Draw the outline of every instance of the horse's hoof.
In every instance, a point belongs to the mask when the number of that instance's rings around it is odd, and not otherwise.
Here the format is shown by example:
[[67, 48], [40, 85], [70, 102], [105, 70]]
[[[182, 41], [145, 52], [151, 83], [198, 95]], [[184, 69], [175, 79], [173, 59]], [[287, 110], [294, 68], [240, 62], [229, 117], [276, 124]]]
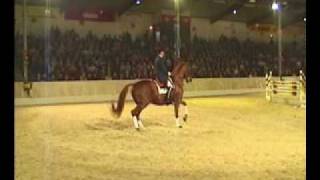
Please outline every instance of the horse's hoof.
[[140, 128], [134, 128], [138, 131], [140, 131]]
[[182, 128], [182, 125], [179, 125], [178, 128]]
[[183, 118], [184, 122], [186, 122], [188, 117], [188, 115], [185, 115]]

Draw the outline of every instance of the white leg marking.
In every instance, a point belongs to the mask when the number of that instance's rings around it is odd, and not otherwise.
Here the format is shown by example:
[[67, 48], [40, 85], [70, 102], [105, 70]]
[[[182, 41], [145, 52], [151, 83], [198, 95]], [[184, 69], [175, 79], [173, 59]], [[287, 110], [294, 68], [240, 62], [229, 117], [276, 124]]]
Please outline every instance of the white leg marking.
[[138, 123], [139, 127], [143, 128], [144, 130], [144, 126], [141, 119], [137, 121], [139, 122]]
[[180, 117], [176, 118], [176, 125], [177, 127], [181, 127], [179, 118]]
[[188, 115], [188, 107], [186, 106], [184, 106], [184, 115]]
[[137, 130], [139, 127], [138, 122], [136, 116], [133, 116], [133, 120], [134, 126]]
[[187, 106], [184, 106], [184, 110], [183, 121], [186, 122], [188, 117], [188, 110]]

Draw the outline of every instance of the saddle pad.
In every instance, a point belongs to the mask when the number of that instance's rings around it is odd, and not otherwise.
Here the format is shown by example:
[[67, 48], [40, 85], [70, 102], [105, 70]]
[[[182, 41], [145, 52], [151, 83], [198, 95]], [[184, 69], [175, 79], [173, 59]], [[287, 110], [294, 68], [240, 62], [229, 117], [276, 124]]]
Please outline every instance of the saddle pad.
[[159, 84], [155, 81], [153, 82], [156, 84], [158, 91], [159, 94], [165, 94], [169, 91], [168, 90], [167, 88], [160, 88]]
[[168, 90], [166, 89], [168, 88], [160, 88], [159, 90], [159, 94], [166, 94]]

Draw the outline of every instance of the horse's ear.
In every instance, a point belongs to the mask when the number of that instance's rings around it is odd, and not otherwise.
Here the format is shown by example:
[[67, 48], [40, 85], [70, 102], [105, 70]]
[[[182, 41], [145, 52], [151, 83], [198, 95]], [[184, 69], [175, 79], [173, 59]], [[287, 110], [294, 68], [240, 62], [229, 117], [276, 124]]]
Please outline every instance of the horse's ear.
[[176, 66], [179, 65], [184, 62], [182, 58], [180, 57], [181, 58], [176, 58], [174, 62]]

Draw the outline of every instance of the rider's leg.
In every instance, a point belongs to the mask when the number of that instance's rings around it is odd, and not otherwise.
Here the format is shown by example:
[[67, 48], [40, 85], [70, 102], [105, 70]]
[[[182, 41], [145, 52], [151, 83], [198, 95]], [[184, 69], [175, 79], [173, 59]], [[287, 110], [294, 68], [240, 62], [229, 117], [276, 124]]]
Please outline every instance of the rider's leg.
[[170, 102], [170, 96], [172, 89], [172, 87], [169, 87], [169, 89], [167, 93], [166, 98], [167, 102]]
[[169, 104], [170, 102], [170, 95], [173, 88], [173, 85], [171, 80], [169, 78], [167, 82], [167, 87], [169, 88], [167, 93], [166, 100]]

